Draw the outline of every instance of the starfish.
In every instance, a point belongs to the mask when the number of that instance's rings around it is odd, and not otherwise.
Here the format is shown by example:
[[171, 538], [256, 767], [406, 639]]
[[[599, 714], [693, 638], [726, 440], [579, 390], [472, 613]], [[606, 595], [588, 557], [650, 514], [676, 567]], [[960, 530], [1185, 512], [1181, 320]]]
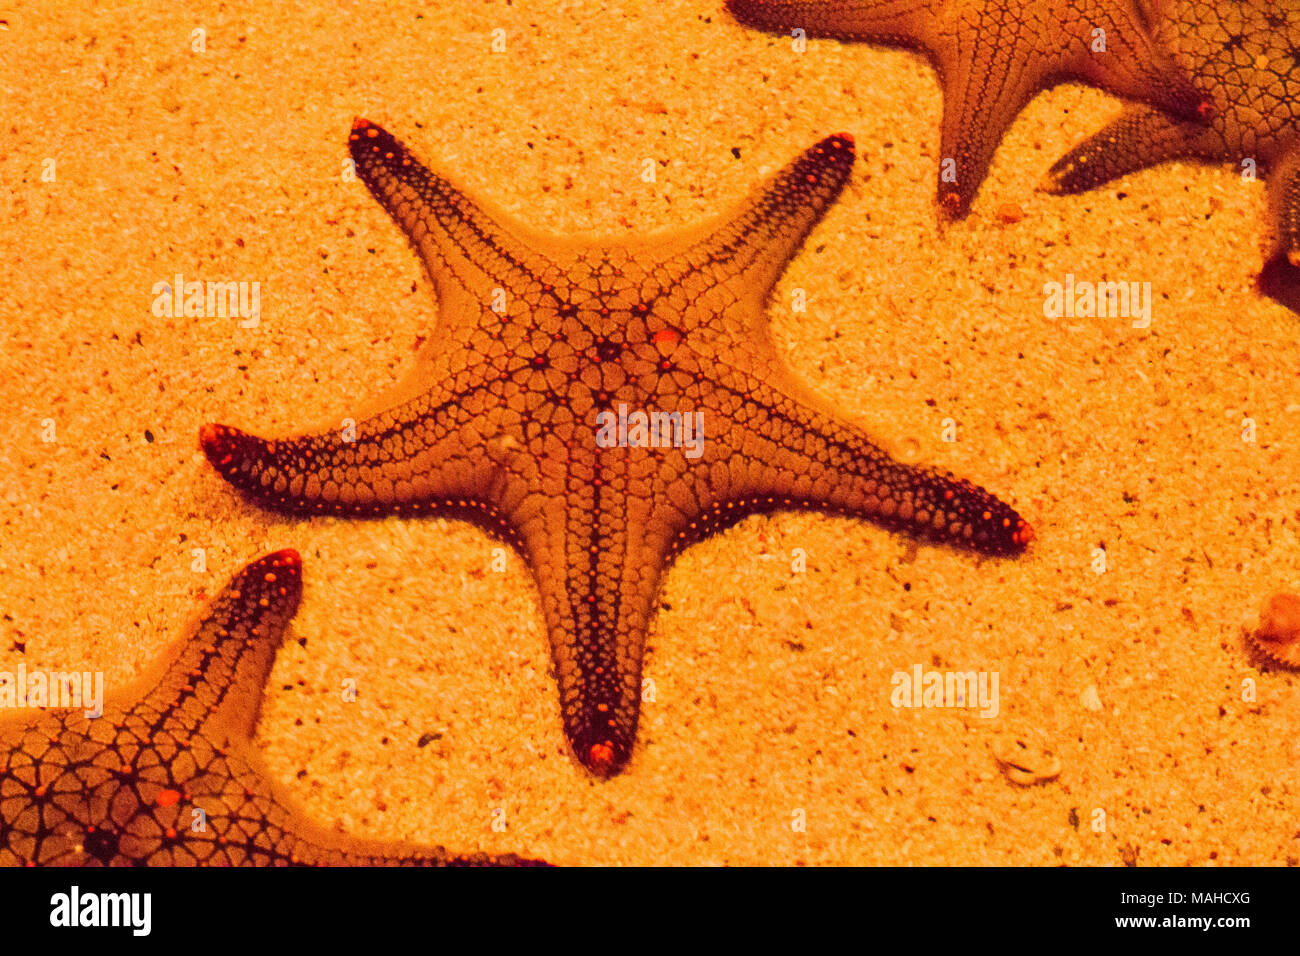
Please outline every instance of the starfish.
[[1191, 120], [1205, 117], [1208, 107], [1204, 97], [1152, 42], [1137, 0], [726, 0], [728, 8], [740, 22], [779, 33], [801, 28], [808, 36], [876, 42], [923, 51], [937, 70], [944, 90], [938, 198], [941, 210], [951, 219], [965, 218], [1004, 132], [1038, 92], [1069, 80], [1090, 84], [1120, 96], [1148, 102]]
[[316, 826], [294, 809], [268, 775], [251, 742], [264, 685], [286, 627], [298, 607], [302, 588], [299, 554], [288, 549], [265, 556], [244, 568], [212, 602], [193, 635], [177, 644], [168, 658], [93, 717], [84, 709], [42, 711], [0, 719], [0, 865], [506, 865], [528, 863], [514, 856], [456, 855], [439, 848], [404, 847], [351, 839]]
[[355, 427], [269, 441], [223, 425], [204, 425], [199, 439], [209, 461], [228, 481], [266, 507], [297, 515], [435, 514], [469, 517], [520, 551], [538, 586], [558, 681], [565, 734], [578, 761], [599, 777], [617, 773], [630, 757], [639, 713], [643, 649], [663, 571], [683, 547], [752, 513], [803, 508], [856, 516], [995, 556], [1020, 553], [1033, 535], [1028, 523], [987, 491], [946, 474], [897, 464], [856, 427], [826, 411], [778, 357], [762, 309], [785, 265], [849, 179], [855, 151], [848, 135], [829, 136], [787, 166], [728, 215], [703, 227], [625, 245], [599, 240], [556, 240], [528, 231], [431, 172], [385, 130], [358, 118], [349, 143], [359, 176], [407, 236], [435, 285], [441, 327], [396, 389], [353, 416]]
[[1260, 290], [1300, 313], [1300, 0], [1166, 0], [1157, 7], [1156, 41], [1214, 98], [1215, 116], [1208, 125], [1184, 123], [1142, 106], [1129, 107], [1116, 121], [1072, 150], [1051, 168], [1042, 187], [1056, 193], [1079, 193], [1131, 172], [1171, 160], [1233, 161], [1245, 175], [1267, 172], [1275, 242], [1259, 280]]

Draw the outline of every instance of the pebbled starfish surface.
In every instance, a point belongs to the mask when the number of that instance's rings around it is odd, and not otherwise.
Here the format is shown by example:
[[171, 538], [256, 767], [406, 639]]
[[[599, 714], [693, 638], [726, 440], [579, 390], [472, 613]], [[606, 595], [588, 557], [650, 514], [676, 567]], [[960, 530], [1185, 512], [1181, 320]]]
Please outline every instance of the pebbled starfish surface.
[[251, 743], [262, 691], [287, 624], [299, 605], [302, 572], [297, 552], [281, 550], [247, 565], [211, 603], [196, 630], [132, 687], [105, 703], [101, 717], [87, 717], [84, 710], [47, 710], [0, 718], [0, 865], [508, 865], [529, 863], [514, 856], [454, 855], [440, 847], [424, 848], [350, 839], [313, 824], [294, 809], [267, 774]]
[[1079, 193], [1131, 172], [1171, 160], [1188, 159], [1242, 163], [1250, 159], [1269, 179], [1271, 218], [1276, 240], [1259, 280], [1262, 291], [1300, 313], [1300, 0], [1165, 0], [1156, 7], [1156, 39], [1213, 99], [1216, 112], [1208, 126], [1181, 122], [1141, 106], [1131, 106], [1116, 121], [1072, 150], [1051, 168], [1042, 187], [1056, 193]]
[[[515, 545], [537, 582], [558, 681], [564, 730], [576, 758], [596, 776], [616, 774], [630, 757], [638, 721], [643, 650], [663, 572], [683, 547], [752, 513], [802, 508], [862, 517], [893, 529], [995, 555], [1019, 554], [1033, 535], [1028, 524], [992, 494], [962, 479], [893, 461], [860, 430], [824, 409], [777, 356], [763, 306], [786, 264], [847, 182], [855, 156], [850, 136], [830, 136], [802, 154], [729, 214], [703, 227], [632, 244], [558, 240], [534, 234], [465, 194], [422, 164], [390, 134], [363, 119], [355, 121], [350, 150], [361, 178], [409, 239], [435, 285], [441, 329], [422, 349], [408, 378], [356, 418], [355, 435], [334, 430], [270, 441], [221, 425], [203, 426], [200, 444], [219, 474], [264, 506], [298, 515], [438, 514], [467, 517]], [[657, 434], [634, 425], [641, 413], [659, 416]], [[629, 420], [624, 443], [608, 425], [624, 412]]]
[[803, 29], [808, 36], [875, 42], [924, 52], [940, 75], [944, 98], [938, 196], [941, 210], [952, 220], [966, 217], [1003, 134], [1038, 92], [1069, 80], [1093, 85], [1119, 96], [1151, 103], [1192, 121], [1206, 116], [1208, 100], [1152, 41], [1142, 10], [1134, 0], [727, 0], [727, 8], [740, 22], [774, 32]]

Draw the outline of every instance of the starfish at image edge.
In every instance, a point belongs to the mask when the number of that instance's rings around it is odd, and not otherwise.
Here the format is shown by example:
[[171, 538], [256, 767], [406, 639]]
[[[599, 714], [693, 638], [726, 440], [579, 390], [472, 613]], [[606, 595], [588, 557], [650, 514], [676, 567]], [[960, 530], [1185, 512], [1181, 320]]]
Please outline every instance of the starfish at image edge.
[[194, 633], [134, 685], [106, 702], [97, 718], [80, 709], [43, 710], [0, 717], [0, 866], [346, 865], [535, 865], [516, 856], [458, 855], [437, 847], [405, 846], [353, 839], [313, 824], [296, 809], [269, 776], [252, 743], [264, 685], [287, 626], [299, 606], [302, 568], [296, 551], [269, 554], [245, 567], [210, 604]]
[[1152, 41], [1139, 0], [727, 0], [727, 9], [743, 24], [789, 35], [796, 28], [811, 37], [873, 42], [917, 50], [927, 55], [939, 74], [944, 98], [938, 194], [940, 209], [950, 219], [965, 218], [1005, 131], [1038, 92], [1066, 81], [1085, 83], [1121, 97], [1146, 102], [1192, 122], [1209, 117], [1210, 102]]
[[1045, 191], [1061, 194], [1081, 193], [1127, 174], [1172, 160], [1189, 159], [1210, 162], [1232, 162], [1243, 176], [1267, 175], [1274, 242], [1258, 280], [1259, 290], [1300, 314], [1300, 0], [1161, 0], [1155, 6], [1157, 42], [1214, 98], [1215, 112], [1209, 124], [1186, 123], [1142, 106], [1131, 106], [1119, 118], [1061, 158], [1048, 173], [1042, 185]]
[[808, 391], [776, 353], [763, 308], [784, 267], [848, 181], [855, 156], [848, 135], [828, 136], [780, 171], [729, 214], [698, 228], [631, 242], [558, 240], [529, 231], [426, 168], [390, 133], [357, 119], [349, 142], [359, 177], [409, 239], [437, 290], [438, 327], [402, 382], [352, 415], [354, 431], [328, 430], [271, 441], [222, 425], [204, 425], [199, 440], [210, 462], [225, 479], [263, 506], [295, 515], [438, 515], [466, 517], [508, 542], [522, 554], [537, 584], [558, 681], [564, 733], [578, 761], [597, 776], [611, 776], [625, 766], [636, 739], [645, 644], [663, 574], [682, 548], [751, 514], [800, 508], [856, 516], [895, 530], [993, 555], [1018, 555], [1032, 538], [1032, 529], [1014, 510], [984, 489], [948, 474], [898, 463]]

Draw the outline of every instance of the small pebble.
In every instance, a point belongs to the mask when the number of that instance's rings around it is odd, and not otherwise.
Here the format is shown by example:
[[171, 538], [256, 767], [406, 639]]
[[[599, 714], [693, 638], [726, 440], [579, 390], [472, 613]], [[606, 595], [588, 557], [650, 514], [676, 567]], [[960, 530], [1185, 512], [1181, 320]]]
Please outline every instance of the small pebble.
[[997, 215], [1000, 221], [1004, 224], [1013, 224], [1021, 221], [1025, 218], [1026, 214], [1022, 207], [1015, 203], [1008, 203], [1000, 204], [997, 210]]
[[1098, 712], [1102, 710], [1102, 704], [1100, 700], [1098, 691], [1095, 685], [1089, 685], [1080, 695], [1080, 702], [1083, 707], [1089, 711]]

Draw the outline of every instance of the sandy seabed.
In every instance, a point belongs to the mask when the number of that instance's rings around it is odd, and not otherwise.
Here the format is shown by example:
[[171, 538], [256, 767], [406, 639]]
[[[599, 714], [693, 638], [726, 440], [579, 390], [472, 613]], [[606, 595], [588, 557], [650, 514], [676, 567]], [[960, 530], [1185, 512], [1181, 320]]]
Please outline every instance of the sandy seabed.
[[[567, 864], [1295, 864], [1299, 858], [1300, 676], [1256, 671], [1241, 646], [1267, 594], [1300, 585], [1300, 319], [1253, 292], [1265, 249], [1265, 190], [1220, 167], [1170, 164], [1072, 199], [1035, 191], [1050, 163], [1119, 110], [1117, 99], [1073, 85], [1039, 95], [1008, 133], [968, 220], [941, 228], [933, 202], [941, 99], [935, 73], [913, 53], [824, 41], [797, 55], [788, 40], [740, 28], [715, 0], [346, 4], [128, 12], [26, 2], [0, 11], [0, 81], [4, 93], [0, 249], [0, 668], [104, 670], [110, 692], [153, 661], [237, 568], [265, 551], [294, 546], [304, 555], [305, 600], [269, 682], [257, 739], [275, 774], [317, 819], [353, 834], [536, 856]], [[342, 178], [353, 115], [383, 124], [437, 169], [540, 230], [633, 237], [714, 216], [823, 135], [847, 130], [859, 146], [854, 179], [786, 272], [769, 311], [779, 345], [807, 383], [904, 459], [946, 467], [1011, 501], [1039, 533], [1025, 557], [998, 561], [916, 543], [859, 521], [795, 514], [752, 519], [685, 552], [667, 577], [645, 664], [656, 688], [628, 771], [607, 783], [591, 779], [567, 756], [536, 591], [521, 560], [492, 570], [493, 541], [469, 524], [439, 520], [291, 521], [247, 505], [206, 463], [196, 444], [199, 425], [217, 420], [275, 436], [336, 419], [396, 377], [439, 323], [429, 284], [402, 237], [360, 183]], [[155, 317], [152, 288], [175, 277], [261, 282], [261, 322]], [[917, 667], [999, 674], [999, 713], [891, 706], [891, 677]], [[1069, 277], [1151, 283], [1153, 320], [1044, 317], [1044, 285]], [[992, 756], [1001, 743], [1030, 734], [1060, 758], [1060, 776], [1030, 788], [1012, 784]], [[794, 288], [807, 290], [807, 312], [786, 309]], [[1026, 214], [1009, 225], [996, 213], [1010, 202]]]

